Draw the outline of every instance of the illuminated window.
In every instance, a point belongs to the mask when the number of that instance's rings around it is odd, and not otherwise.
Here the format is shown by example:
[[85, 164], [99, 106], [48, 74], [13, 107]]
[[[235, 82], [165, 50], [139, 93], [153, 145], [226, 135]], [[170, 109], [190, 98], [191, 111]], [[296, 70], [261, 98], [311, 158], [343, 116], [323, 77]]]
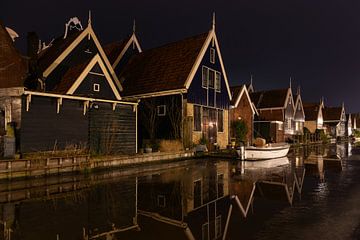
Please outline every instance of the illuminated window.
[[214, 64], [215, 62], [215, 55], [216, 53], [214, 48], [211, 48], [210, 51], [210, 62]]
[[283, 123], [281, 122], [279, 123], [278, 124], [278, 130], [283, 130]]
[[166, 105], [160, 105], [158, 106], [157, 107], [157, 115], [160, 116], [165, 116], [166, 114]]
[[93, 91], [98, 92], [100, 91], [100, 84], [95, 83], [94, 85], [93, 83]]

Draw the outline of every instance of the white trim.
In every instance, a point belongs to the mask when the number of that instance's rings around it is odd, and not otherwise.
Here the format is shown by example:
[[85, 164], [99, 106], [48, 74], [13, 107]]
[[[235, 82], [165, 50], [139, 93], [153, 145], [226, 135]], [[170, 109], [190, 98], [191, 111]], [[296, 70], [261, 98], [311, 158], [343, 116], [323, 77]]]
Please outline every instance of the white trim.
[[106, 76], [104, 74], [100, 73], [98, 73], [90, 71], [89, 74], [100, 76]]
[[179, 94], [187, 93], [187, 89], [176, 89], [174, 90], [170, 90], [155, 92], [143, 94], [133, 95], [123, 97], [124, 100], [133, 99], [149, 98], [153, 97], [164, 96], [170, 95]]
[[93, 98], [84, 97], [69, 95], [57, 94], [41, 92], [28, 91], [24, 91], [24, 95], [28, 95], [26, 99], [30, 98], [30, 103], [31, 101], [31, 97], [32, 95], [37, 96], [43, 96], [47, 97], [60, 98], [78, 100], [82, 101], [99, 102], [114, 103], [132, 105], [138, 105], [138, 102], [129, 102], [113, 100], [109, 100]]
[[119, 93], [113, 82], [111, 77], [108, 72], [99, 54], [96, 54], [77, 79], [67, 92], [66, 94], [73, 94], [83, 81], [97, 62], [104, 73], [107, 80], [117, 100], [121, 100], [120, 94]]
[[192, 68], [188, 76], [184, 86], [187, 90], [189, 88], [199, 67], [204, 56], [210, 44], [211, 40], [214, 40], [220, 63], [223, 77], [226, 85], [230, 101], [231, 99], [231, 92], [229, 86], [227, 77], [222, 58], [219, 46], [216, 35], [213, 29], [211, 30], [210, 30], [206, 40], [202, 47]]
[[51, 64], [43, 73], [43, 75], [45, 78], [49, 76], [52, 71], [59, 65], [87, 35], [90, 41], [90, 36], [91, 36], [94, 42], [97, 47], [100, 54], [104, 62], [107, 67], [107, 70], [115, 81], [115, 83], [120, 90], [121, 91], [123, 91], [122, 85], [120, 83], [107, 57], [92, 28], [90, 23], [84, 31], [62, 52]]
[[216, 51], [214, 47], [212, 46], [210, 49], [210, 63], [215, 64], [216, 60]]
[[283, 107], [283, 109], [286, 109], [288, 104], [289, 99], [290, 100], [292, 104], [291, 104], [294, 112], [294, 105], [293, 96], [291, 88], [288, 88], [287, 95], [287, 99], [286, 97], [285, 103]]
[[98, 92], [100, 92], [100, 84], [98, 83], [94, 83], [93, 86], [93, 91]]
[[302, 101], [301, 96], [302, 95], [298, 94], [296, 100], [294, 114], [294, 118], [296, 114], [296, 113], [298, 110], [298, 105], [300, 101], [301, 104], [301, 109], [303, 114], [304, 120], [306, 116], [305, 115]]
[[61, 112], [60, 111], [60, 107], [62, 104], [62, 97], [61, 97], [57, 99], [57, 113]]
[[129, 39], [125, 46], [118, 56], [115, 61], [112, 65], [113, 69], [115, 69], [126, 52], [131, 45], [133, 45], [134, 42], [140, 54], [142, 51], [142, 50], [135, 34], [134, 32], [131, 37]]
[[253, 108], [255, 107], [253, 103], [252, 102], [247, 89], [246, 86], [247, 85], [243, 85], [241, 90], [238, 96], [237, 97], [237, 101], [236, 99], [235, 106], [233, 107], [237, 108], [239, 103], [241, 99], [243, 94], [245, 93], [248, 100], [251, 106], [251, 107], [253, 114], [253, 116], [256, 112], [257, 111]]

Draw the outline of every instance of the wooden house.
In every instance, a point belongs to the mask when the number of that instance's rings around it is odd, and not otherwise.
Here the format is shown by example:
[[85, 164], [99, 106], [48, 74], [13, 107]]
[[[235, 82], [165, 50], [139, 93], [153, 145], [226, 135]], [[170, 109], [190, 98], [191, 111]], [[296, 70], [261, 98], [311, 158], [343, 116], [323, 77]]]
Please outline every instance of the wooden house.
[[319, 102], [321, 103], [304, 103], [305, 120], [304, 127], [308, 129], [310, 133], [315, 133], [317, 129], [318, 130], [322, 130], [323, 128], [323, 110], [324, 106], [322, 101]]
[[[156, 220], [165, 225], [171, 225], [179, 227], [173, 231], [171, 235], [183, 236], [184, 240], [186, 236], [193, 236], [185, 239], [218, 239], [225, 238], [227, 234], [227, 221], [230, 217], [231, 213], [230, 209], [231, 201], [231, 197], [229, 194], [229, 162], [221, 162], [214, 164], [209, 162], [204, 166], [194, 165], [172, 169], [166, 171], [158, 174], [144, 177], [139, 179], [138, 186], [138, 211], [142, 216], [146, 216]], [[205, 166], [209, 171], [204, 171]]]
[[258, 116], [255, 117], [254, 124], [254, 133], [255, 137], [260, 137], [264, 138], [268, 141], [282, 142], [291, 138], [294, 134], [294, 101], [292, 92], [290, 87], [285, 89], [280, 89], [264, 91], [260, 91], [254, 92], [250, 94], [251, 99], [255, 106], [258, 112]]
[[340, 107], [325, 107], [323, 111], [324, 117], [324, 126], [326, 129], [327, 134], [328, 134], [333, 138], [341, 138], [345, 136], [346, 134], [346, 116], [345, 111], [344, 104]]
[[[90, 17], [87, 26], [84, 30], [78, 18], [72, 18], [65, 26], [65, 31], [63, 35], [55, 39], [48, 44], [38, 44], [39, 41], [35, 34], [31, 34], [28, 40], [29, 44], [28, 52], [30, 59], [28, 78], [14, 80], [10, 78], [4, 80], [10, 86], [4, 85], [0, 90], [1, 94], [5, 100], [1, 102], [10, 101], [14, 106], [9, 110], [5, 109], [5, 118], [10, 120], [16, 127], [18, 146], [18, 151], [22, 153], [37, 151], [59, 150], [71, 148], [80, 148], [102, 153], [122, 153], [131, 154], [137, 151], [137, 136], [136, 132], [137, 102], [123, 101], [121, 95], [123, 89], [92, 27]], [[18, 84], [12, 86], [13, 82]]]
[[294, 135], [303, 135], [304, 131], [305, 114], [302, 101], [300, 90], [300, 88], [299, 87], [296, 95], [295, 98], [294, 118]]
[[128, 100], [136, 100], [141, 99], [139, 121], [140, 139], [180, 139], [185, 147], [190, 147], [193, 143], [197, 143], [202, 139], [206, 139], [211, 147], [215, 145], [225, 149], [229, 139], [228, 128], [229, 110], [231, 95], [226, 73], [221, 54], [214, 23], [210, 31], [178, 41], [155, 48], [147, 50], [132, 56], [118, 77], [123, 82], [124, 88], [123, 97]]
[[[231, 107], [230, 112], [230, 126], [232, 121], [243, 120], [247, 127], [246, 142], [251, 145], [253, 141], [253, 134], [254, 130], [253, 128], [254, 120], [254, 116], [256, 113], [256, 109], [250, 98], [246, 85], [242, 85], [240, 86], [234, 86], [230, 87], [232, 95]], [[232, 137], [234, 136], [233, 129], [230, 129], [230, 136]]]

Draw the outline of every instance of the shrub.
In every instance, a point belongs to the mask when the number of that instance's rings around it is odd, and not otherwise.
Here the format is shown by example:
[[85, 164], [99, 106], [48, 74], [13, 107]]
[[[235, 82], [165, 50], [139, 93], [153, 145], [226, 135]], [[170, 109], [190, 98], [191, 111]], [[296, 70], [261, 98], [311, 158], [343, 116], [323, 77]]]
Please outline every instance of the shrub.
[[236, 120], [231, 122], [231, 128], [233, 135], [234, 135], [236, 144], [238, 145], [241, 143], [239, 142], [244, 142], [246, 139], [246, 135], [248, 131], [248, 129], [245, 121], [243, 120]]

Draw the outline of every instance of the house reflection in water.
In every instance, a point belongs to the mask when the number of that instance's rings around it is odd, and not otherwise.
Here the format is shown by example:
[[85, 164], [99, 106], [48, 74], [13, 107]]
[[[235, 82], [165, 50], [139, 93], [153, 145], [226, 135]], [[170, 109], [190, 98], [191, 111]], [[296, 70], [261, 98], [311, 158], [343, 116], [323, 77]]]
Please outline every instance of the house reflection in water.
[[[0, 236], [5, 236], [4, 239], [20, 240], [45, 239], [65, 239], [69, 240], [88, 239], [112, 239], [112, 235], [115, 233], [138, 228], [137, 221], [136, 199], [137, 181], [136, 177], [124, 178], [113, 178], [107, 179], [102, 176], [99, 180], [94, 177], [90, 179], [76, 179], [71, 177], [63, 179], [63, 183], [58, 183], [56, 178], [51, 178], [46, 180], [54, 183], [52, 186], [27, 188], [29, 184], [36, 183], [36, 180], [29, 181], [23, 186], [16, 191], [6, 193], [14, 199], [20, 196], [21, 201], [8, 201], [4, 199], [1, 192], [0, 212], [1, 220], [4, 226], [4, 231]], [[1, 183], [0, 188], [3, 189], [5, 183]], [[20, 187], [18, 182], [15, 187]]]
[[263, 198], [287, 201], [290, 205], [292, 204], [295, 191], [300, 194], [301, 192], [304, 178], [305, 170], [302, 166], [296, 166], [295, 162], [289, 162], [289, 158], [285, 157], [284, 158], [274, 159], [270, 161], [240, 162], [237, 167], [237, 172], [235, 172], [230, 185], [230, 192], [235, 200], [243, 216], [246, 217], [249, 212], [250, 207], [254, 204], [254, 198]]
[[[172, 230], [169, 236], [189, 239], [217, 239], [226, 234], [226, 224], [230, 215], [231, 201], [228, 190], [229, 171], [228, 162], [212, 162], [210, 161], [205, 164], [195, 164], [185, 168], [175, 169], [162, 173], [139, 178], [139, 187], [138, 210], [139, 214], [144, 218], [149, 218], [166, 225], [170, 225], [177, 228]], [[165, 238], [166, 231], [160, 231], [161, 238]], [[144, 236], [143, 233], [150, 235], [145, 231], [139, 234], [139, 239]], [[143, 230], [147, 230], [145, 225]], [[142, 228], [141, 220], [140, 227]], [[160, 238], [158, 236], [154, 239]]]

